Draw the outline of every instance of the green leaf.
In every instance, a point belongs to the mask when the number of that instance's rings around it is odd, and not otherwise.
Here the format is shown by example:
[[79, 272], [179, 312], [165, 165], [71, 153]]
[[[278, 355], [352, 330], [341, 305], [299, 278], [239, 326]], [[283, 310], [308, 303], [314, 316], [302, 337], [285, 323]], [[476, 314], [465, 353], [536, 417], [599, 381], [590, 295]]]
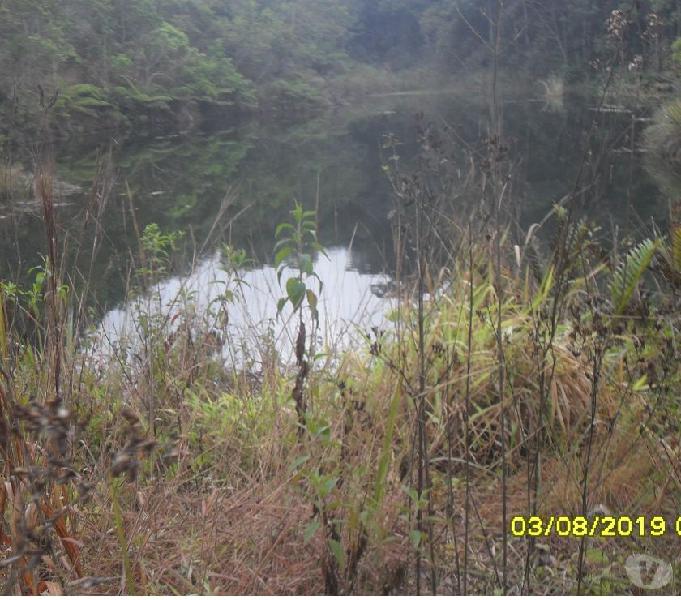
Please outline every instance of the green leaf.
[[293, 250], [290, 246], [284, 246], [276, 253], [275, 260], [275, 267], [281, 265], [291, 254]]
[[295, 206], [291, 213], [295, 220], [299, 223], [303, 220], [304, 216], [304, 213], [302, 205], [296, 201]]
[[307, 544], [318, 530], [320, 526], [319, 520], [314, 520], [309, 523], [306, 527], [304, 533], [304, 542]]
[[289, 247], [293, 241], [289, 238], [282, 238], [281, 240], [277, 241], [274, 247], [275, 251], [279, 252], [278, 251], [279, 249], [288, 245]]
[[331, 551], [335, 559], [341, 570], [343, 570], [345, 566], [345, 555], [341, 545], [337, 540], [330, 539], [328, 543]]
[[419, 496], [417, 490], [414, 489], [406, 486], [403, 486], [403, 491], [406, 492], [409, 497], [414, 504], [418, 505], [419, 500]]
[[409, 535], [409, 538], [412, 544], [415, 549], [418, 549], [423, 537], [423, 533], [419, 530], [412, 530]]
[[305, 455], [299, 457], [295, 459], [289, 467], [289, 471], [292, 472], [296, 471], [302, 465], [309, 460], [310, 456], [309, 455]]
[[[327, 425], [322, 425], [315, 433], [314, 435], [321, 440], [327, 442], [331, 439], [331, 428]], [[334, 484], [335, 486], [335, 479]]]
[[287, 294], [295, 309], [299, 307], [303, 299], [307, 289], [304, 283], [302, 283], [299, 279], [295, 278], [290, 278], [286, 284], [286, 290]]
[[635, 392], [640, 392], [645, 390], [648, 389], [647, 380], [647, 374], [644, 374], [633, 384], [632, 389]]
[[633, 295], [645, 272], [651, 263], [657, 249], [658, 243], [655, 241], [647, 239], [631, 250], [623, 263], [619, 265], [613, 274], [610, 287], [612, 303], [616, 314], [622, 314], [629, 304]]
[[313, 271], [313, 264], [312, 257], [308, 254], [301, 254], [300, 259], [299, 266], [301, 271], [307, 275], [312, 275]]
[[532, 302], [531, 308], [533, 312], [538, 310], [546, 300], [553, 285], [554, 271], [554, 266], [550, 267], [542, 281], [539, 291]]
[[294, 231], [295, 229], [292, 224], [286, 223], [282, 223], [277, 226], [276, 230], [275, 235], [278, 239], [282, 232], [287, 231]]
[[277, 316], [279, 315], [285, 306], [288, 301], [288, 298], [284, 297], [278, 300], [277, 305]]
[[329, 477], [322, 480], [318, 488], [318, 491], [320, 498], [324, 499], [334, 490], [337, 484], [338, 478], [334, 477]]

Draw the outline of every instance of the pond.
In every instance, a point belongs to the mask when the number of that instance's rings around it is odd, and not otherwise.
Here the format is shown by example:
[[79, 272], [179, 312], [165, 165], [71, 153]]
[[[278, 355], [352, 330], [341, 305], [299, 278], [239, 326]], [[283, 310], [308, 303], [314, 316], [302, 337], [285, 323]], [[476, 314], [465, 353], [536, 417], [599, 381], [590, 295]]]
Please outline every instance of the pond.
[[[388, 216], [393, 206], [391, 187], [383, 169], [382, 142], [386, 134], [395, 134], [406, 161], [417, 151], [416, 112], [438, 128], [446, 128], [463, 148], [479, 145], [486, 132], [489, 111], [484, 98], [452, 93], [416, 93], [367, 99], [363, 105], [331, 111], [303, 124], [281, 125], [253, 121], [235, 129], [222, 129], [220, 123], [207, 123], [201, 132], [169, 134], [151, 139], [123, 139], [110, 134], [55, 145], [58, 185], [58, 222], [73, 265], [89, 278], [88, 298], [110, 342], [118, 341], [135, 310], [124, 303], [131, 255], [138, 251], [136, 231], [156, 222], [162, 231], [183, 231], [190, 250], [155, 286], [159, 306], [168, 308], [180, 291], [191, 290], [198, 305], [206, 307], [225, 292], [224, 280], [232, 275], [224, 269], [220, 248], [225, 244], [246, 251], [253, 264], [241, 274], [240, 307], [230, 309], [230, 326], [260, 337], [268, 330], [275, 344], [290, 350], [292, 335], [276, 318], [276, 301], [282, 294], [272, 264], [276, 225], [287, 220], [295, 199], [318, 211], [319, 240], [329, 251], [315, 262], [325, 286], [322, 295], [320, 342], [325, 348], [333, 340], [350, 341], [352, 329], [383, 325], [391, 301], [385, 293], [394, 264], [391, 226]], [[596, 112], [596, 100], [568, 94], [559, 100], [543, 97], [540, 88], [526, 97], [507, 97], [503, 103], [504, 138], [508, 141], [514, 165], [514, 191], [519, 225], [526, 228], [539, 221], [563, 195], [572, 191], [580, 167], [585, 164], [591, 184], [583, 212], [609, 232], [615, 227], [634, 236], [646, 230], [651, 218], [664, 222], [668, 203], [646, 172], [638, 145], [649, 111], [614, 108]], [[45, 252], [40, 210], [31, 198], [18, 193], [0, 203], [0, 277], [21, 279]], [[83, 217], [100, 159], [110, 151], [113, 179], [105, 210], [96, 220]], [[30, 153], [17, 151], [3, 162], [28, 173]], [[102, 245], [90, 267], [91, 249], [95, 240]]]

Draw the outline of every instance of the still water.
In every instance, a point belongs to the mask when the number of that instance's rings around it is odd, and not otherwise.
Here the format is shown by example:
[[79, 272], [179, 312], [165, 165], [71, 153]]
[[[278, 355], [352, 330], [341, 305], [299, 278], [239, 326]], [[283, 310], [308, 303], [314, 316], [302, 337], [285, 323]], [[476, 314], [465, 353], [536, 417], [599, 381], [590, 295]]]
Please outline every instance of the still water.
[[[239, 336], [273, 334], [276, 343], [288, 348], [292, 332], [276, 318], [276, 301], [282, 294], [272, 262], [276, 225], [288, 219], [294, 199], [318, 211], [319, 240], [329, 250], [314, 265], [326, 285], [322, 294], [320, 344], [326, 347], [340, 340], [351, 341], [353, 330], [383, 323], [391, 301], [381, 296], [394, 264], [389, 213], [393, 206], [392, 190], [383, 170], [382, 141], [387, 133], [396, 135], [406, 162], [417, 151], [415, 114], [420, 111], [435, 128], [445, 127], [461, 144], [461, 168], [466, 169], [464, 148], [479, 145], [487, 129], [489, 109], [482, 98], [449, 94], [418, 94], [369, 99], [362, 106], [333, 111], [302, 124], [279, 125], [254, 121], [235, 129], [222, 130], [220, 123], [210, 123], [201, 132], [179, 133], [142, 140], [123, 139], [109, 133], [90, 140], [73, 140], [56, 145], [60, 235], [81, 275], [89, 275], [88, 297], [108, 341], [116, 344], [130, 327], [135, 303], [124, 303], [131, 253], [137, 252], [136, 231], [154, 222], [164, 231], [183, 231], [189, 248], [186, 259], [178, 261], [155, 287], [161, 309], [171, 306], [180, 292], [190, 290], [197, 306], [207, 306], [223, 292], [228, 274], [222, 266], [221, 244], [245, 250], [254, 263], [242, 273], [239, 298], [230, 309], [230, 325]], [[645, 232], [651, 218], [665, 220], [667, 201], [646, 171], [638, 147], [648, 110], [596, 112], [592, 100], [573, 95], [549, 102], [538, 91], [525, 97], [507, 98], [503, 104], [504, 133], [513, 161], [518, 224], [526, 228], [542, 219], [556, 201], [571, 190], [586, 155], [591, 187], [585, 212], [606, 231]], [[44, 252], [44, 235], [38, 206], [30, 196], [18, 193], [0, 203], [0, 277], [22, 278]], [[105, 210], [96, 220], [83, 217], [99, 162], [109, 152], [114, 175]], [[16, 150], [10, 162], [18, 169], [30, 172], [30, 155]], [[90, 268], [94, 240], [101, 244]]]
[[[278, 360], [288, 364], [294, 361], [294, 345], [297, 333], [298, 321], [289, 308], [277, 315], [277, 301], [283, 294], [275, 268], [266, 265], [237, 274], [224, 268], [221, 253], [216, 253], [199, 261], [188, 275], [171, 277], [163, 281], [145, 296], [108, 312], [91, 338], [94, 342], [95, 354], [106, 353], [108, 349], [134, 344], [140, 315], [162, 314], [171, 324], [177, 315], [186, 318], [188, 312], [194, 319], [195, 329], [219, 333], [218, 351], [229, 365], [253, 365], [261, 364], [264, 352], [276, 352]], [[385, 276], [360, 273], [351, 265], [351, 249], [338, 247], [329, 249], [315, 261], [315, 271], [324, 283], [319, 304], [319, 326], [315, 346], [320, 354], [335, 355], [335, 351], [361, 342], [367, 329], [385, 327], [386, 311], [390, 309], [391, 301], [377, 296], [374, 292], [390, 280]], [[292, 271], [285, 270], [282, 279], [295, 275]], [[225, 301], [228, 290], [230, 300]]]

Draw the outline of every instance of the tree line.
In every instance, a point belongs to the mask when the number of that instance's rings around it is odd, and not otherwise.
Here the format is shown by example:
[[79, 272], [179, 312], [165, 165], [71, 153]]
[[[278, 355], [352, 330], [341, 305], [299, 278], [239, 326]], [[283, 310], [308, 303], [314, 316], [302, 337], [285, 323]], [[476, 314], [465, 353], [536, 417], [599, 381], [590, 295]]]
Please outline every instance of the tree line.
[[622, 42], [621, 65], [665, 73], [680, 54], [681, 10], [676, 0], [517, 0], [345, 0], [41, 0], [0, 0], [0, 109], [5, 128], [32, 124], [42, 109], [52, 107], [59, 123], [126, 125], [190, 123], [204, 113], [237, 116], [256, 109], [278, 113], [303, 112], [338, 99], [328, 92], [333, 82], [363, 65], [392, 73], [423, 68], [454, 78], [462, 72], [490, 66], [490, 49], [499, 24], [499, 62], [537, 76], [558, 71], [574, 79], [599, 69], [613, 42]]

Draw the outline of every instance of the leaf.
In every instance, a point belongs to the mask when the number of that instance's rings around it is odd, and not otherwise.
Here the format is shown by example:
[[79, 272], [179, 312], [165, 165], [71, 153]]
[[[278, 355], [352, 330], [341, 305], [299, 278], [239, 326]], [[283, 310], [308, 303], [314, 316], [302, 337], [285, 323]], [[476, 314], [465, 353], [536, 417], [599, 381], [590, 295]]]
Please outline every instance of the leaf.
[[295, 278], [290, 278], [286, 284], [286, 290], [287, 294], [295, 309], [299, 307], [303, 299], [307, 289], [304, 283], [302, 283], [299, 279]]
[[312, 290], [308, 289], [306, 291], [306, 296], [308, 303], [313, 310], [314, 311], [316, 311], [318, 302], [318, 300], [317, 296]]
[[419, 496], [417, 490], [404, 486], [403, 489], [407, 494], [411, 500], [415, 505], [418, 505], [419, 501]]
[[283, 247], [292, 243], [292, 240], [289, 238], [282, 238], [282, 239], [276, 242], [274, 248], [277, 252], [279, 248]]
[[286, 223], [280, 223], [276, 228], [275, 235], [278, 239], [282, 232], [287, 231], [294, 231], [295, 229], [292, 224]]
[[276, 253], [274, 262], [277, 267], [283, 263], [291, 254], [293, 250], [290, 246], [284, 246]]
[[338, 479], [339, 478], [333, 477], [323, 479], [318, 487], [318, 491], [320, 498], [324, 499], [335, 489]]
[[647, 374], [644, 374], [633, 384], [632, 389], [635, 392], [640, 392], [645, 390], [648, 389], [647, 380]]
[[543, 279], [539, 290], [532, 302], [531, 308], [533, 312], [538, 310], [546, 300], [553, 285], [554, 271], [554, 267], [551, 266]]
[[331, 539], [328, 542], [331, 551], [335, 559], [341, 570], [345, 569], [344, 568], [345, 562], [345, 555], [341, 545], [338, 541]]
[[303, 222], [302, 221], [304, 217], [304, 212], [302, 204], [301, 204], [296, 201], [295, 204], [294, 208], [291, 212], [292, 215], [297, 223]]
[[300, 270], [307, 275], [312, 275], [313, 271], [313, 264], [312, 257], [308, 254], [300, 254], [299, 264]]
[[409, 535], [409, 538], [414, 548], [414, 549], [418, 549], [423, 537], [423, 533], [419, 530], [412, 530]]
[[310, 456], [309, 455], [305, 455], [297, 458], [293, 461], [289, 468], [289, 471], [293, 472], [295, 471], [306, 462], [309, 460]]
[[631, 250], [623, 263], [619, 265], [613, 274], [610, 287], [612, 304], [616, 313], [621, 314], [627, 307], [633, 295], [645, 272], [651, 263], [658, 246], [657, 241], [647, 239]]
[[277, 316], [279, 315], [285, 306], [288, 301], [288, 298], [284, 297], [278, 300], [277, 305]]
[[307, 544], [318, 530], [320, 526], [319, 520], [314, 520], [309, 523], [306, 527], [304, 533], [304, 542]]

